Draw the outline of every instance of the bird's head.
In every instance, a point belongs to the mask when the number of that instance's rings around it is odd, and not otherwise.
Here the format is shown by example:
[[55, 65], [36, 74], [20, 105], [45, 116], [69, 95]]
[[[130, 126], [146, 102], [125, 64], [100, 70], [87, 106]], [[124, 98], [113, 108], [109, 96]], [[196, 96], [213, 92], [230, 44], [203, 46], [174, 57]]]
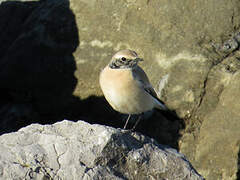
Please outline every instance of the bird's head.
[[143, 61], [143, 59], [138, 57], [137, 53], [134, 51], [126, 49], [127, 50], [122, 50], [117, 52], [112, 58], [109, 64], [109, 67], [113, 69], [120, 69], [131, 68], [135, 67], [138, 63], [139, 61]]

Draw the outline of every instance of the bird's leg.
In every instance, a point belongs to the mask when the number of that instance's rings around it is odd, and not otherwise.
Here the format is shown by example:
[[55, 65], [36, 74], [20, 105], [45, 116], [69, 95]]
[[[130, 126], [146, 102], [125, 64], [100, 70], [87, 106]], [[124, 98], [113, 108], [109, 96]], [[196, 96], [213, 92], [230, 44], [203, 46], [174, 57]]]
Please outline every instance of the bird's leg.
[[126, 129], [128, 122], [131, 116], [130, 114], [129, 114], [124, 126], [124, 129]]
[[142, 114], [140, 114], [136, 122], [131, 130], [132, 131], [134, 131], [136, 127], [142, 118]]

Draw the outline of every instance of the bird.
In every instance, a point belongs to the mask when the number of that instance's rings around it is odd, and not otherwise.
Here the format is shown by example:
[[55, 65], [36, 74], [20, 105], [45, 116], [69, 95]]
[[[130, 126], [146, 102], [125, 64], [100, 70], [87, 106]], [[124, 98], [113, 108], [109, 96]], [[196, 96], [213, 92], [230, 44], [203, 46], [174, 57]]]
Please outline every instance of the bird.
[[138, 64], [140, 62], [144, 60], [138, 56], [138, 54], [134, 51], [129, 49], [125, 49], [119, 51], [114, 54], [110, 61], [104, 69], [100, 72], [99, 81], [101, 89], [105, 98], [112, 108], [117, 111], [124, 114], [129, 114], [124, 126], [125, 130], [131, 115], [140, 115], [132, 129], [133, 131], [140, 120], [143, 113], [151, 110], [155, 108], [162, 110], [169, 110], [166, 106], [158, 97], [158, 96], [150, 82], [149, 79], [144, 71]]

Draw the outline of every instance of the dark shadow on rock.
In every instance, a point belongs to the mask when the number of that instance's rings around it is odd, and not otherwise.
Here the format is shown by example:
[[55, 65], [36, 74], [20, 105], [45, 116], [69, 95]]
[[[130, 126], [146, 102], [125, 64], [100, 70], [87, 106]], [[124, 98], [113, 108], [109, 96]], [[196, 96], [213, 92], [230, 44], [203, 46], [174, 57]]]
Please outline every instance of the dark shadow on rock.
[[[47, 1], [43, 0], [41, 1], [27, 1], [25, 2], [13, 1], [4, 2], [0, 4], [0, 74], [0, 134], [15, 131], [32, 123], [51, 124], [66, 119], [75, 121], [82, 120], [92, 123], [101, 124], [119, 128], [123, 128], [127, 116], [119, 113], [113, 110], [106, 101], [104, 97], [100, 97], [92, 96], [83, 100], [73, 96], [72, 94], [77, 84], [77, 80], [74, 74], [76, 67], [75, 60], [73, 54], [79, 44], [78, 29], [76, 23], [75, 16], [69, 7], [69, 0], [55, 0]], [[149, 118], [144, 118], [137, 126], [136, 130], [156, 139], [160, 143], [169, 145], [178, 149], [178, 139], [180, 136], [180, 131], [183, 127], [183, 121], [168, 113], [154, 111], [153, 115]], [[129, 124], [130, 127], [134, 124]]]
[[137, 128], [137, 130], [138, 130], [144, 134], [148, 135], [148, 136], [153, 138], [159, 142], [161, 144], [170, 145], [168, 146], [174, 147], [174, 148], [179, 150], [178, 143], [178, 141], [181, 136], [181, 130], [185, 129], [185, 124], [183, 120], [177, 117], [177, 115], [172, 115], [176, 112], [157, 111], [156, 109], [153, 114], [149, 119], [145, 118], [142, 122], [140, 122]]
[[[178, 141], [181, 136], [180, 131], [185, 128], [184, 121], [178, 118], [177, 115], [174, 115], [174, 112], [170, 112], [154, 110], [153, 112], [148, 115], [144, 116], [137, 126], [136, 131], [140, 132], [150, 137], [155, 139], [158, 143], [165, 144], [178, 149]], [[127, 120], [127, 115], [122, 114], [117, 112], [113, 110], [107, 102], [104, 97], [93, 96], [81, 101], [76, 101], [71, 108], [72, 108], [72, 112], [76, 113], [68, 117], [75, 120], [82, 119], [90, 123], [94, 123], [106, 125], [111, 126], [117, 128], [123, 128], [126, 118]], [[134, 124], [138, 117], [139, 116], [135, 115], [130, 119], [134, 121], [128, 123], [128, 129], [130, 129]]]
[[65, 108], [68, 107], [72, 97], [72, 93], [78, 81], [74, 76], [76, 66], [74, 58], [72, 54], [76, 49], [79, 44], [78, 30], [76, 25], [75, 16], [69, 7], [69, 0], [57, 0], [43, 1], [25, 1], [27, 2], [12, 1], [2, 2], [0, 5], [0, 39], [1, 43], [0, 52], [0, 97], [2, 101], [0, 103], [0, 113], [1, 117], [0, 122], [0, 134], [13, 131], [34, 122], [43, 123], [49, 123], [48, 121], [44, 122], [42, 117], [64, 111]]

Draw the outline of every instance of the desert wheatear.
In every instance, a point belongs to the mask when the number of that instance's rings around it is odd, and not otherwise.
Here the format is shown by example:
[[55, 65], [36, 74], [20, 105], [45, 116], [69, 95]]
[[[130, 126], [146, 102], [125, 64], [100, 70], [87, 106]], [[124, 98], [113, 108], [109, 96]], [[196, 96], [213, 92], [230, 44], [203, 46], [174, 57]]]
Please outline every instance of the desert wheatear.
[[[125, 114], [129, 114], [125, 124], [124, 129], [126, 128], [129, 119], [132, 114], [141, 114], [154, 108], [157, 108], [161, 110], [167, 110], [166, 106], [165, 106], [161, 100], [159, 100], [157, 94], [150, 83], [148, 78], [142, 68], [138, 66], [138, 62], [144, 60], [138, 57], [137, 53], [131, 50], [121, 50], [114, 55], [111, 60], [109, 64], [101, 71], [100, 76], [100, 85], [104, 95], [106, 99], [113, 108], [117, 111]], [[140, 115], [133, 128], [134, 129], [142, 117]]]

